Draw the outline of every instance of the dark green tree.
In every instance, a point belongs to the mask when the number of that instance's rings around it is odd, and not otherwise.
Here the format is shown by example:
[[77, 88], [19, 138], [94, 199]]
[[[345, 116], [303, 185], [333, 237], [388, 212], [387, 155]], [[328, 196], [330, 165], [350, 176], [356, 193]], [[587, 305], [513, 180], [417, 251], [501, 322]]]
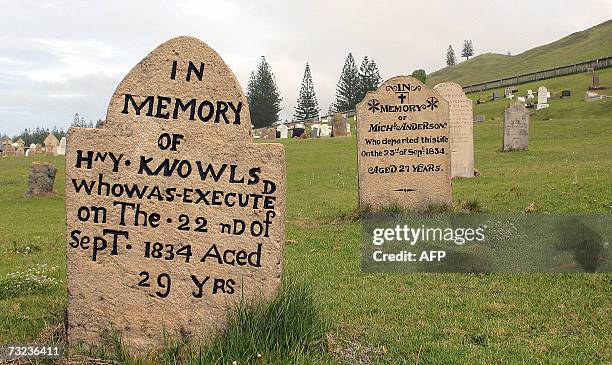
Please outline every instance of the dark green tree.
[[365, 56], [361, 64], [358, 75], [359, 75], [359, 86], [358, 103], [364, 98], [368, 91], [374, 90], [378, 87], [382, 80], [380, 76], [378, 68], [376, 64], [373, 59], [369, 60], [367, 56]]
[[346, 60], [341, 73], [340, 78], [337, 84], [336, 95], [336, 99], [333, 105], [335, 112], [341, 112], [354, 109], [357, 103], [361, 101], [360, 82], [359, 72], [357, 68], [353, 57], [351, 53], [349, 53]]
[[410, 75], [412, 76], [419, 80], [423, 83], [426, 83], [426, 74], [425, 70], [421, 69], [420, 69], [413, 71], [414, 72]]
[[456, 58], [455, 53], [451, 45], [449, 45], [447, 50], [446, 61], [447, 66], [451, 66], [456, 64]]
[[279, 119], [279, 114], [281, 110], [280, 104], [282, 100], [273, 74], [269, 65], [264, 56], [262, 56], [256, 72], [251, 72], [251, 77], [247, 86], [247, 96], [249, 104], [251, 120], [252, 125], [256, 128], [268, 127], [274, 125]]
[[462, 53], [461, 52], [462, 57], [466, 58], [466, 60], [474, 54], [474, 50], [473, 45], [471, 40], [465, 40], [463, 44]]
[[314, 87], [309, 65], [307, 62], [306, 65], [297, 103], [294, 114], [294, 118], [298, 121], [302, 121], [317, 118], [320, 110], [318, 106], [318, 103]]

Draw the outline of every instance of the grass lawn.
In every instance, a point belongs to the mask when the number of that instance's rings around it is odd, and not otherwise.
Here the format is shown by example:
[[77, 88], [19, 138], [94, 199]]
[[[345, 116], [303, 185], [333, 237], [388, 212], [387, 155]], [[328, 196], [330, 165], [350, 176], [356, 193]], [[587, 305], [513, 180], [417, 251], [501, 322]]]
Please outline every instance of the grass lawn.
[[[285, 265], [287, 275], [305, 275], [310, 282], [325, 316], [330, 319], [329, 353], [311, 363], [343, 362], [347, 363], [490, 364], [612, 364], [612, 274], [362, 274], [359, 267], [360, 223], [354, 219], [357, 208], [356, 149], [355, 137], [346, 138], [305, 140], [285, 140], [288, 174]], [[571, 99], [551, 101], [551, 109], [536, 112], [530, 120], [529, 151], [506, 153], [499, 152], [502, 137], [501, 116], [505, 101], [476, 106], [476, 114], [487, 114], [487, 122], [475, 124], [475, 159], [480, 178], [453, 180], [454, 201], [477, 200], [485, 212], [521, 212], [534, 201], [542, 212], [585, 212], [612, 213], [612, 100], [588, 103], [578, 100], [584, 93], [576, 89]], [[66, 302], [65, 258], [64, 165], [61, 157], [0, 158], [0, 276], [47, 263], [47, 275], [59, 281], [51, 290], [0, 298], [0, 343], [15, 342], [51, 341], [61, 331]], [[49, 161], [58, 166], [57, 195], [52, 197], [25, 199], [29, 166], [34, 159]], [[612, 85], [610, 69], [601, 83]], [[558, 92], [562, 86], [551, 83], [543, 83]]]

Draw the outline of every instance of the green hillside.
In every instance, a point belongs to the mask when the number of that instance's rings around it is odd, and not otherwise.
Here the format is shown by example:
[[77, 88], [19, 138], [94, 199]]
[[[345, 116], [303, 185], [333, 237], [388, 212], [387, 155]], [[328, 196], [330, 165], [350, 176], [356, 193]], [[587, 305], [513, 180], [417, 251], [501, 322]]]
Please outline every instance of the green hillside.
[[471, 84], [493, 80], [511, 76], [533, 72], [590, 60], [600, 57], [612, 56], [612, 19], [586, 30], [574, 33], [550, 44], [537, 47], [514, 56], [489, 53], [479, 55], [467, 61], [437, 71], [428, 76], [428, 85], [432, 86], [441, 82], [453, 81], [465, 86]]

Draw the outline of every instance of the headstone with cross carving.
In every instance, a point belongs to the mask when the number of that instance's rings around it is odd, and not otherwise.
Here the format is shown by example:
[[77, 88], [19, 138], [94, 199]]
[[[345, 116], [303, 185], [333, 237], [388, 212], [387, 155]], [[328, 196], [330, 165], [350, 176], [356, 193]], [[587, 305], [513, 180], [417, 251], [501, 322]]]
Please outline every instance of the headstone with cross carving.
[[165, 335], [200, 339], [223, 329], [235, 305], [242, 300], [250, 303], [272, 297], [280, 286], [284, 238], [285, 180], [284, 147], [279, 144], [251, 143], [251, 125], [247, 100], [235, 76], [218, 54], [204, 43], [192, 37], [178, 37], [161, 44], [134, 67], [118, 86], [111, 99], [103, 128], [71, 128], [67, 134], [66, 171], [68, 338], [70, 343], [98, 344], [105, 329], [117, 331], [127, 346], [144, 351], [163, 345]]
[[449, 132], [449, 114], [448, 103], [434, 90], [427, 88], [421, 81], [409, 76], [398, 76], [385, 81], [378, 89], [367, 94], [366, 98], [356, 108], [358, 156], [359, 196], [361, 206], [377, 210], [397, 205], [403, 208], [414, 210], [425, 210], [432, 204], [450, 205], [452, 201]]

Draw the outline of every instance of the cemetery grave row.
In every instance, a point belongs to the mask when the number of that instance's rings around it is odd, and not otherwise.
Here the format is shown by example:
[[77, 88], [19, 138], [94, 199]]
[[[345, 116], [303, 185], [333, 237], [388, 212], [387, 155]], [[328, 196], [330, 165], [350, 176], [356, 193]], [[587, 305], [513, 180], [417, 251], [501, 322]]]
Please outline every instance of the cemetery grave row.
[[[145, 350], [162, 344], [164, 331], [196, 337], [222, 330], [231, 311], [241, 300], [255, 302], [271, 298], [280, 287], [283, 263], [286, 174], [283, 144], [253, 143], [252, 139], [340, 137], [352, 135], [346, 114], [337, 113], [327, 120], [285, 124], [252, 131], [247, 100], [233, 73], [218, 54], [202, 41], [191, 37], [177, 37], [158, 46], [127, 74], [112, 95], [103, 129], [71, 128], [60, 142], [51, 133], [41, 145], [30, 146], [29, 153], [66, 154], [66, 198], [68, 289], [68, 340], [72, 343], [96, 343], [110, 325], [126, 337], [129, 346]], [[368, 95], [355, 107], [359, 198], [360, 206], [381, 210], [395, 205], [412, 210], [422, 210], [433, 204], [452, 205], [452, 177], [471, 178], [475, 176], [473, 106], [460, 85], [449, 82], [430, 88], [412, 76], [396, 76], [385, 81]], [[529, 117], [524, 100], [512, 100], [504, 114], [502, 151], [528, 149]], [[542, 86], [537, 93], [539, 108], [547, 107], [548, 90]], [[13, 153], [14, 144], [10, 140], [4, 145], [4, 154]], [[49, 168], [37, 167], [40, 173], [48, 175]]]
[[21, 139], [14, 142], [8, 138], [3, 139], [0, 143], [0, 155], [5, 156], [28, 157], [45, 154], [49, 156], [65, 155], [66, 151], [66, 139], [64, 136], [60, 141], [50, 132], [43, 142], [43, 144], [31, 144], [26, 149], [25, 142]]

